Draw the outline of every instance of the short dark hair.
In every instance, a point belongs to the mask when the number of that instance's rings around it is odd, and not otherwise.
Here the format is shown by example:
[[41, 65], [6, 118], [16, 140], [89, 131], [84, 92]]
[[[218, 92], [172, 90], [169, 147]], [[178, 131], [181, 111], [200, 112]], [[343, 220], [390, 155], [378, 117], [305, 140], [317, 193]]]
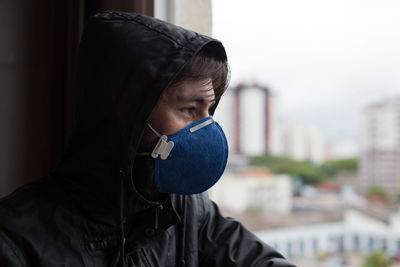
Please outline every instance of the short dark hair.
[[202, 49], [194, 56], [190, 59], [174, 80], [170, 85], [170, 87], [174, 87], [178, 85], [182, 82], [186, 80], [192, 80], [197, 81], [206, 79], [210, 77], [214, 90], [216, 103], [220, 98], [226, 90], [229, 83], [229, 69], [228, 64], [226, 60], [221, 60], [211, 55], [204, 49]]

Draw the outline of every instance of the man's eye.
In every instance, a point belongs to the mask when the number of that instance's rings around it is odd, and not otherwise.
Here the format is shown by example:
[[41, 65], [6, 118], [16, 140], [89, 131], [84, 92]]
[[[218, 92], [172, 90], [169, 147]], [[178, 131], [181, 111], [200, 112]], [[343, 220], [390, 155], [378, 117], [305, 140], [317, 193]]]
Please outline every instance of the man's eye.
[[182, 107], [181, 112], [190, 114], [194, 112], [195, 111], [195, 107], [186, 107], [184, 108], [183, 109]]

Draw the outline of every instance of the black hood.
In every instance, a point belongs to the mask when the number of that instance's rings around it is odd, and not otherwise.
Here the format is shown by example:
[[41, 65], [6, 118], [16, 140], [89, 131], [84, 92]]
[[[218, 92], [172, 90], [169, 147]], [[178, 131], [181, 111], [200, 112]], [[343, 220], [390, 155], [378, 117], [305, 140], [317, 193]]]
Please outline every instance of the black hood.
[[220, 60], [226, 60], [225, 50], [220, 42], [211, 38], [147, 16], [120, 12], [106, 12], [95, 15], [87, 21], [79, 49], [77, 89], [76, 127], [57, 172], [64, 182], [64, 186], [73, 192], [79, 199], [92, 207], [96, 205], [98, 209], [114, 209], [120, 205], [121, 184], [125, 185], [132, 184], [132, 169], [135, 157], [147, 119], [161, 95], [189, 60], [201, 49]]

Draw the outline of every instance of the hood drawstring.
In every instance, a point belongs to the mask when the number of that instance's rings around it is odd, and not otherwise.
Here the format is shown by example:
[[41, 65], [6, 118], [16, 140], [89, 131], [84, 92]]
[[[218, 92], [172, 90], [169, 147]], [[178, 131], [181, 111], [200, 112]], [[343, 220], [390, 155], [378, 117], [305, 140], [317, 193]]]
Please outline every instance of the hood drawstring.
[[126, 222], [124, 214], [124, 178], [126, 174], [123, 170], [119, 170], [120, 176], [120, 182], [121, 180], [120, 187], [120, 218], [120, 246], [118, 250], [115, 254], [111, 262], [110, 267], [118, 267], [116, 266], [124, 267], [125, 265], [125, 240], [126, 242], [125, 233], [125, 222]]
[[124, 171], [120, 170], [121, 177], [120, 190], [120, 235], [121, 241], [119, 253], [118, 253], [120, 257], [121, 265], [123, 267], [125, 266], [125, 244], [126, 240], [125, 233], [125, 227], [126, 219], [124, 215], [124, 187], [125, 175], [126, 175]]
[[183, 213], [181, 233], [180, 238], [181, 236], [180, 245], [181, 250], [180, 253], [179, 267], [184, 267], [186, 266], [185, 257], [185, 242], [186, 226], [187, 208], [187, 203], [186, 196], [184, 195], [182, 196], [183, 200]]
[[119, 263], [120, 255], [120, 250], [118, 250], [115, 254], [112, 261], [111, 262], [110, 267], [117, 267], [118, 261]]
[[155, 209], [155, 216], [154, 227], [155, 231], [157, 231], [159, 227], [159, 209], [162, 209], [162, 205], [158, 206], [156, 206]]

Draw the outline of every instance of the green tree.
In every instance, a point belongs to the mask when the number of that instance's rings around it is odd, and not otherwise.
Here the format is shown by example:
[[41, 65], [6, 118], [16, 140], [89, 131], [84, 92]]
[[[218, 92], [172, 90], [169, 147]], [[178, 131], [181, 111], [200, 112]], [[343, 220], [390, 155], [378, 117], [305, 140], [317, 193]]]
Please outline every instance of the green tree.
[[323, 163], [318, 167], [323, 174], [328, 177], [333, 177], [340, 173], [341, 172], [345, 171], [349, 171], [353, 172], [357, 171], [358, 165], [358, 159], [356, 158], [347, 158], [349, 159], [344, 159], [327, 161]]
[[384, 253], [379, 251], [378, 251], [371, 254], [366, 258], [365, 258], [363, 262], [362, 267], [390, 267], [392, 262], [390, 258]]
[[387, 199], [389, 195], [387, 191], [387, 190], [380, 186], [373, 186], [369, 188], [367, 192], [367, 195], [373, 196], [377, 196], [383, 198], [383, 199]]
[[254, 157], [250, 160], [250, 165], [255, 166], [266, 168], [273, 172], [281, 174], [288, 174], [294, 177], [300, 178], [305, 184], [316, 184], [326, 180], [323, 174], [317, 167], [306, 161], [298, 161], [291, 159], [287, 157], [277, 157], [269, 155], [260, 156]]
[[251, 165], [266, 168], [276, 173], [281, 173], [288, 174], [294, 177], [300, 178], [305, 184], [316, 184], [322, 182], [327, 179], [332, 178], [343, 171], [356, 171], [358, 166], [358, 162], [357, 158], [353, 158], [329, 161], [326, 162], [320, 165], [315, 165], [308, 161], [299, 161], [286, 157], [278, 157], [267, 154], [266, 155], [258, 156], [251, 158], [250, 163]]

